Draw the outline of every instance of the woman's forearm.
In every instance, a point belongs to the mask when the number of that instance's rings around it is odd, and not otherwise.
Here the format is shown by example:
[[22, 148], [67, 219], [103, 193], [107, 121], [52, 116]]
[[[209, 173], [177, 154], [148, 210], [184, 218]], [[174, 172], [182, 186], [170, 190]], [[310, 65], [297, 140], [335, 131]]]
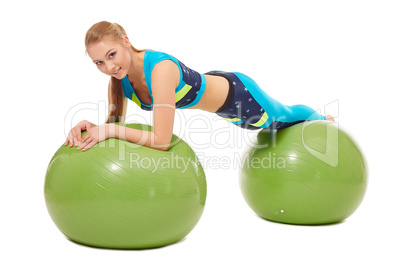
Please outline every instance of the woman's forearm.
[[169, 148], [170, 143], [168, 144], [162, 144], [155, 133], [150, 131], [134, 129], [121, 126], [113, 124], [109, 124], [109, 138], [117, 138], [121, 140], [125, 140], [129, 142], [137, 144], [151, 148], [160, 150], [165, 151]]

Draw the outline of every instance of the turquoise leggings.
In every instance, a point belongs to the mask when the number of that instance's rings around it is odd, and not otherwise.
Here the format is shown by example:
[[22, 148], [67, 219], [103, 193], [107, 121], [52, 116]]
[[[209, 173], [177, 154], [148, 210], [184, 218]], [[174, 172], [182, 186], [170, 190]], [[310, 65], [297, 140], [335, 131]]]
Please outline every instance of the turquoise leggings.
[[215, 113], [232, 123], [240, 127], [250, 129], [259, 129], [263, 128], [278, 129], [282, 129], [301, 122], [313, 120], [325, 120], [327, 119], [308, 106], [302, 105], [287, 106], [282, 104], [271, 97], [259, 87], [257, 83], [249, 77], [241, 73], [233, 72], [212, 71], [205, 74], [214, 75], [225, 77], [229, 82], [230, 87], [228, 96], [224, 105]]

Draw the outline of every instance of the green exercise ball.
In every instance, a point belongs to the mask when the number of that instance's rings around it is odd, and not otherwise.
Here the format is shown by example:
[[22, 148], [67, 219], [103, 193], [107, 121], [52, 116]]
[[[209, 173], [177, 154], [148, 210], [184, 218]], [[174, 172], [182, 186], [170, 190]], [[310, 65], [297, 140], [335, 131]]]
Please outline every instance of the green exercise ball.
[[[181, 240], [194, 228], [202, 215], [206, 200], [206, 182], [204, 170], [193, 150], [184, 141], [173, 135], [169, 149], [162, 151], [116, 139], [109, 139], [99, 143], [85, 152], [62, 145], [52, 158], [47, 170], [44, 191], [47, 208], [52, 219], [61, 232], [71, 240], [83, 244], [96, 247], [130, 249], [161, 247]], [[151, 131], [151, 126], [138, 124], [126, 124], [130, 128]]]
[[336, 223], [347, 218], [358, 208], [364, 196], [366, 190], [368, 173], [366, 161], [361, 151], [355, 141], [335, 123], [327, 121], [309, 121], [311, 122], [300, 123], [278, 131], [266, 129], [261, 130], [245, 151], [242, 157], [241, 168], [239, 174], [241, 191], [246, 201], [256, 214], [268, 220], [283, 223], [308, 225]]

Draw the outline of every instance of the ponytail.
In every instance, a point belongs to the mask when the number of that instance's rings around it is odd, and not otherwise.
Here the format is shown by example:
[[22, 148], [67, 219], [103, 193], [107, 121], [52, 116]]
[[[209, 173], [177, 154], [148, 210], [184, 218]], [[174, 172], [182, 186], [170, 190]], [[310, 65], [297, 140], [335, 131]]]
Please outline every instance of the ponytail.
[[111, 77], [108, 90], [109, 100], [108, 110], [109, 110], [108, 116], [105, 123], [124, 122], [125, 120], [127, 105], [127, 98], [125, 98], [123, 94], [122, 81], [113, 77]]

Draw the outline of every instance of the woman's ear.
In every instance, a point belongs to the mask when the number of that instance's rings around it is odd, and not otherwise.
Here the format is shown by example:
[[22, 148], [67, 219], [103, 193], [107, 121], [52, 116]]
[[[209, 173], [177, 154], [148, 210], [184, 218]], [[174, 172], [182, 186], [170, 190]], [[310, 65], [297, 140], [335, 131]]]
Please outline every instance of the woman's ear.
[[126, 34], [123, 38], [124, 42], [124, 44], [130, 47], [131, 45], [131, 43], [127, 35]]

